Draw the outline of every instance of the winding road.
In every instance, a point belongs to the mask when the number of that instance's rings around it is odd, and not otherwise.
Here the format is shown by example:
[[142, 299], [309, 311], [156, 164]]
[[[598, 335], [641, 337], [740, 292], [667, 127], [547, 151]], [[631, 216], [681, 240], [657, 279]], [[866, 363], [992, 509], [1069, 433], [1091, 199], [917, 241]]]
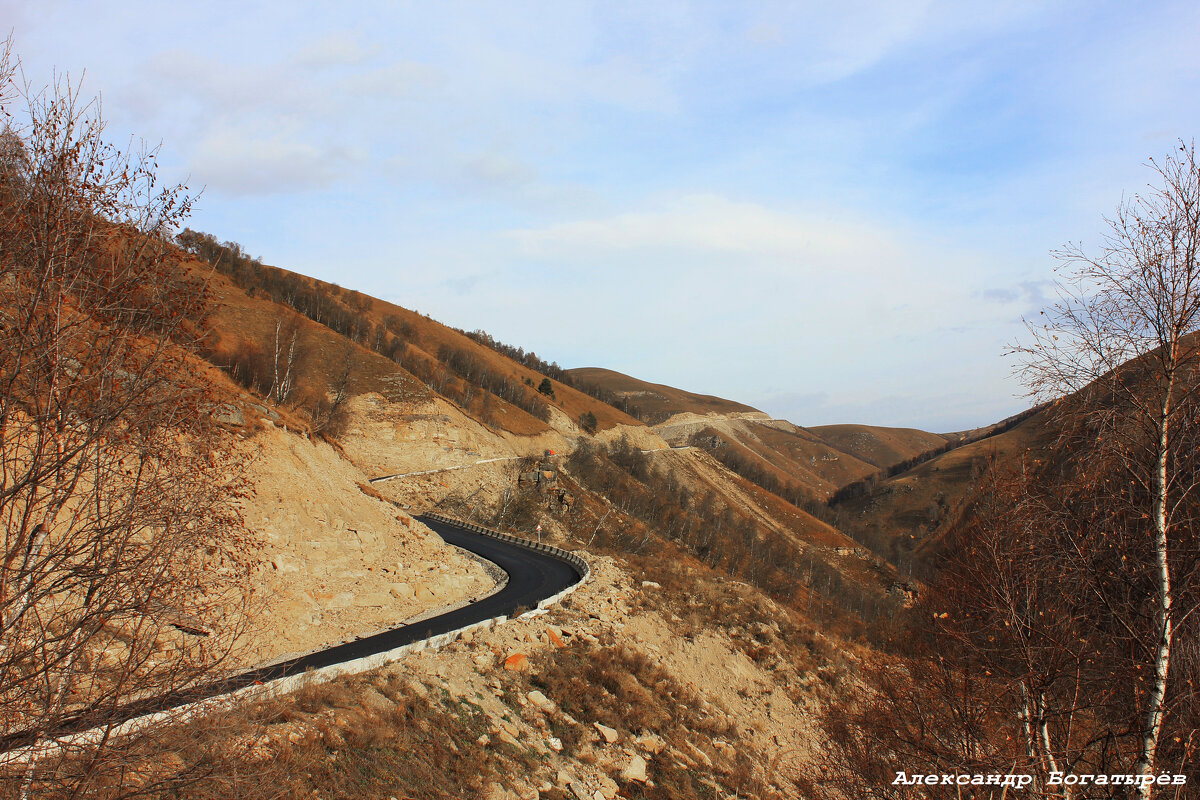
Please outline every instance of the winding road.
[[[580, 581], [583, 577], [577, 567], [554, 554], [484, 535], [448, 521], [427, 516], [416, 516], [418, 520], [436, 532], [449, 544], [469, 551], [497, 565], [508, 575], [508, 582], [502, 589], [487, 597], [457, 609], [414, 623], [269, 665], [252, 669], [210, 684], [132, 703], [101, 719], [89, 714], [68, 720], [55, 734], [70, 734], [87, 730], [101, 724], [119, 724], [143, 716], [232, 692], [242, 688], [382, 653], [499, 616], [510, 616], [519, 609], [529, 609]], [[16, 734], [0, 739], [0, 753], [32, 744], [32, 735]]]

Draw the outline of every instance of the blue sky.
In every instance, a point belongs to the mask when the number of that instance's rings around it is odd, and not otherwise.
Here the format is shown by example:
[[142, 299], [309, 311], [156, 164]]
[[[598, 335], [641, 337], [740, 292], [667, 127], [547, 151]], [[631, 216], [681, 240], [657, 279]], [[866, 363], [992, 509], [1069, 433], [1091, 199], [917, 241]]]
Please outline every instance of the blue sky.
[[0, 2], [29, 82], [46, 83], [57, 68], [100, 95], [111, 139], [162, 141], [162, 176], [204, 190], [190, 226], [236, 241], [268, 262], [383, 297], [457, 327], [482, 329], [566, 366], [606, 366], [646, 379], [733, 398], [804, 425], [849, 421], [955, 431], [994, 421], [1026, 405], [1004, 348], [1054, 295], [1052, 250], [1070, 241], [1098, 244], [1103, 215], [1154, 177], [1143, 164], [1195, 135], [1200, 116], [1200, 6], [1193, 2], [485, 3], [204, 3], [180, 9], [164, 3]]

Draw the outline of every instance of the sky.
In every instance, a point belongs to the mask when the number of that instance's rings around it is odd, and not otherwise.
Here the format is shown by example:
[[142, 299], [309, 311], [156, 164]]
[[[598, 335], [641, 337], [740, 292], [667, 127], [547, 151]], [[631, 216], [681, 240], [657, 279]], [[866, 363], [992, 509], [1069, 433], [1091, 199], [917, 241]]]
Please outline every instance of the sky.
[[111, 141], [160, 143], [159, 176], [200, 193], [189, 226], [238, 243], [266, 262], [367, 292], [465, 330], [480, 329], [565, 367], [604, 366], [647, 380], [738, 400], [802, 425], [854, 422], [952, 432], [994, 422], [1031, 404], [1006, 350], [1055, 295], [1055, 250], [1071, 242], [1098, 249], [1107, 213], [1155, 178], [1146, 164], [1194, 137], [1200, 118], [1200, 4], [1189, 2], [736, 2], [375, 2], [101, 3], [0, 0], [26, 80], [35, 88], [63, 75], [99, 100]]

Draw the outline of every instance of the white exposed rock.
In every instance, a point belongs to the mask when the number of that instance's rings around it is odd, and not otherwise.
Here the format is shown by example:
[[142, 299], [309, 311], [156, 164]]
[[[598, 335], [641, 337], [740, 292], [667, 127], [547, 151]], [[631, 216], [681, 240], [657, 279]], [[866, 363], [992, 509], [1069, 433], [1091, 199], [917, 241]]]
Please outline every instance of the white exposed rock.
[[563, 744], [560, 738], [556, 737], [549, 737], [547, 740], [547, 744], [550, 749], [556, 752], [561, 752], [563, 749]]

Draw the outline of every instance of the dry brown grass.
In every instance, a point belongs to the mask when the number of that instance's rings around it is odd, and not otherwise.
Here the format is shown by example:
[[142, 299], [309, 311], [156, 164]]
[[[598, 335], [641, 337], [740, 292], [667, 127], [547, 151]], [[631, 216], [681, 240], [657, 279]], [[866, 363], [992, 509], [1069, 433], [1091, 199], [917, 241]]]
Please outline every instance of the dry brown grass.
[[[404, 798], [408, 800], [437, 800], [480, 797], [489, 779], [528, 767], [516, 755], [481, 746], [476, 740], [487, 730], [486, 716], [475, 707], [438, 694], [419, 695], [405, 682], [384, 672], [332, 682], [180, 726], [154, 738], [154, 748], [141, 751], [139, 757], [103, 797], [174, 798], [192, 800], [296, 800], [312, 798]], [[86, 764], [64, 764], [66, 769], [86, 769]]]

